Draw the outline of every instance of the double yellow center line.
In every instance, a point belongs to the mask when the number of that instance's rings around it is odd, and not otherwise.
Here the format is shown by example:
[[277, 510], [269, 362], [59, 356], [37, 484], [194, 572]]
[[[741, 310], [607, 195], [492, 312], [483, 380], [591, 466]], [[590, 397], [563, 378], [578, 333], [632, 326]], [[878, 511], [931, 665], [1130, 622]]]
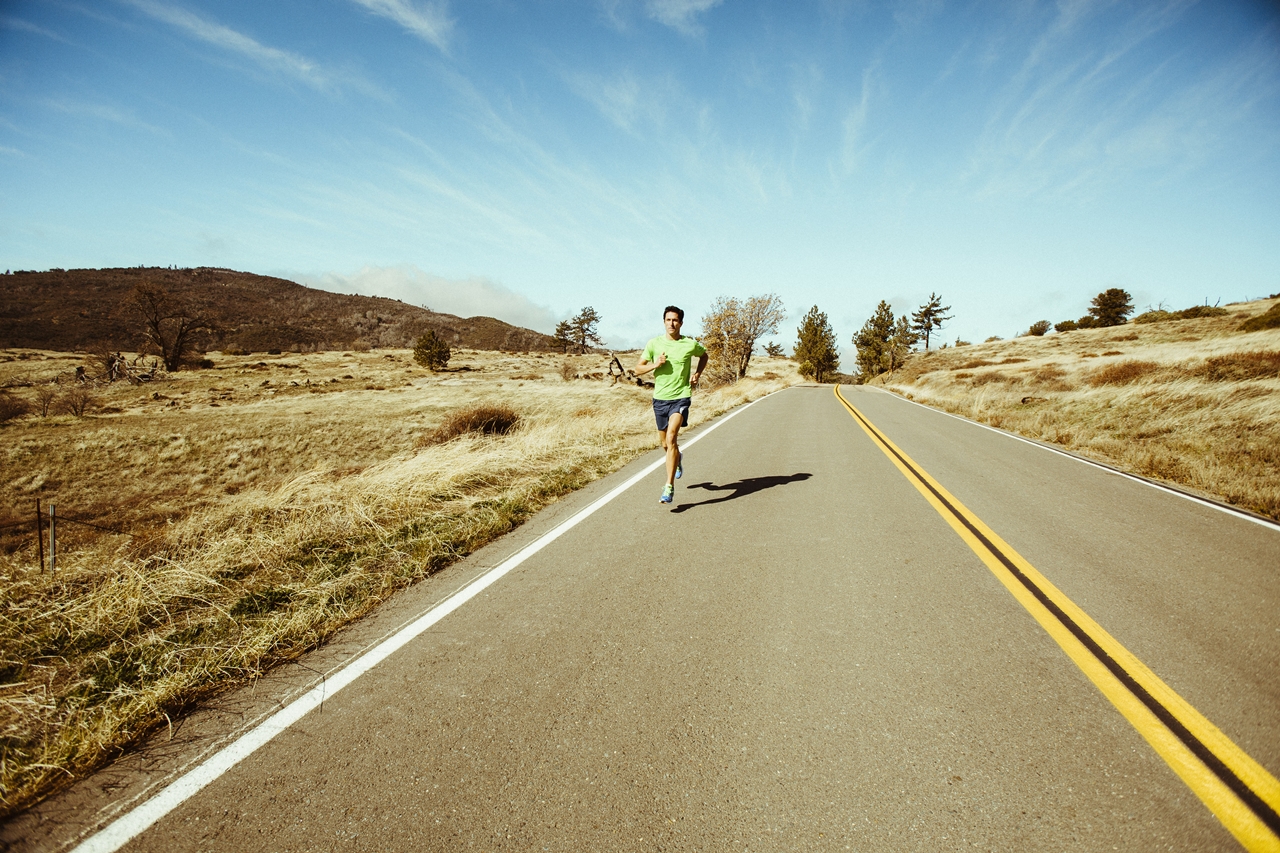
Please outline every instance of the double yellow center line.
[[887, 438], [836, 389], [834, 394], [865, 432], [1026, 609], [1248, 851], [1280, 853], [1280, 783], [1093, 620]]

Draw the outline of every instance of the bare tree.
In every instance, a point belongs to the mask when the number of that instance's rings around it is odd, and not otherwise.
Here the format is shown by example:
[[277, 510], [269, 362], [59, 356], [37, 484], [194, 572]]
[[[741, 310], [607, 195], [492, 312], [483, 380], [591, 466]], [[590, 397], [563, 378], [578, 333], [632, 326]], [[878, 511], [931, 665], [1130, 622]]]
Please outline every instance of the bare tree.
[[741, 300], [731, 297], [720, 297], [713, 304], [707, 314], [702, 317], [702, 343], [708, 350], [713, 373], [730, 382], [745, 377], [759, 339], [767, 335], [775, 334], [786, 315], [781, 299], [774, 293]]
[[143, 333], [148, 345], [158, 351], [167, 371], [174, 372], [179, 370], [186, 357], [194, 351], [197, 332], [214, 330], [212, 321], [173, 296], [164, 288], [145, 280], [136, 284], [132, 298], [133, 305], [143, 322]]

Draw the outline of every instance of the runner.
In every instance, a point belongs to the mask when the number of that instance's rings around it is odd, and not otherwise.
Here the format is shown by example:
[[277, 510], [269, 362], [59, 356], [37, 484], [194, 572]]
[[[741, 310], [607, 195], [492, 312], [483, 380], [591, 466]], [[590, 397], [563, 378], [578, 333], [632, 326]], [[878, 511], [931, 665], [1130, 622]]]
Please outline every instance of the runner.
[[[681, 426], [688, 422], [692, 390], [696, 386], [708, 360], [707, 351], [696, 339], [680, 335], [685, 311], [675, 306], [666, 306], [663, 316], [666, 334], [649, 341], [634, 371], [637, 376], [650, 372], [654, 373], [654, 386], [653, 405], [661, 445], [666, 452], [667, 481], [660, 499], [661, 503], [671, 503], [674, 495], [674, 480], [682, 476], [682, 455], [678, 446], [678, 432]], [[691, 370], [694, 355], [698, 358], [697, 370]]]

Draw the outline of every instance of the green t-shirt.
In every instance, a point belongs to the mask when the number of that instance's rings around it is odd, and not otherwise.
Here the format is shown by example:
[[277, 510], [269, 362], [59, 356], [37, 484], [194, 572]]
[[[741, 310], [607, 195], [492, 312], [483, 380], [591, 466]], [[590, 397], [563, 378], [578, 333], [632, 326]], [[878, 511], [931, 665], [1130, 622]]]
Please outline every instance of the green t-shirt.
[[677, 340], [672, 340], [664, 336], [656, 337], [649, 341], [641, 358], [650, 363], [656, 362], [660, 353], [666, 353], [667, 361], [654, 370], [654, 398], [661, 400], [672, 400], [690, 397], [692, 393], [690, 381], [693, 360], [706, 354], [706, 349], [694, 337], [682, 336]]

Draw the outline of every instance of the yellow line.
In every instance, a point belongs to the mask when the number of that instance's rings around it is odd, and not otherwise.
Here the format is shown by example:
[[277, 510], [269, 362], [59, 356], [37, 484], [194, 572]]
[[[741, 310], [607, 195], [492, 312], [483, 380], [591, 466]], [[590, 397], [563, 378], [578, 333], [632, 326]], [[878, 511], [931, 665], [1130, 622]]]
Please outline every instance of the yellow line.
[[[862, 429], [1070, 657], [1248, 851], [1280, 853], [1280, 839], [1246, 803], [1181, 741], [1074, 633], [1013, 574], [999, 558], [1002, 554], [1141, 686], [1273, 810], [1280, 811], [1280, 782], [1127, 650], [871, 424], [869, 420], [843, 397], [837, 385], [834, 393]], [[992, 545], [984, 544], [974, 529]]]

